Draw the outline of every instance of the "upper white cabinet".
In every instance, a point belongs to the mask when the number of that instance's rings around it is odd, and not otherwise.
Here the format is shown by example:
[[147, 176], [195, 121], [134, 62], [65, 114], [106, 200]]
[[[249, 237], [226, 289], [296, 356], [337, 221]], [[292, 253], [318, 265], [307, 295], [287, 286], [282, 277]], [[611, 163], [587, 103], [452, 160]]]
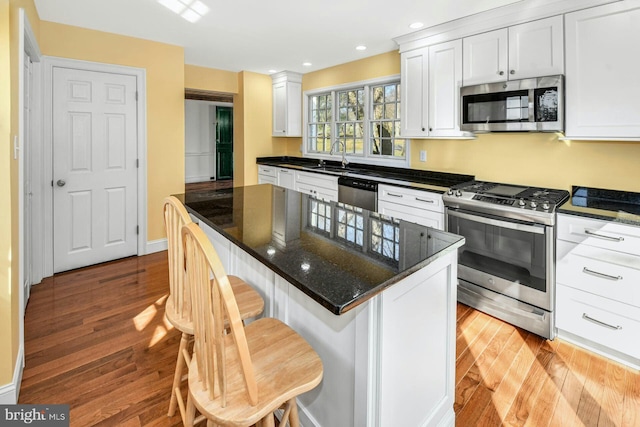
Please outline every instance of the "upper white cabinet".
[[459, 90], [462, 79], [462, 41], [457, 39], [452, 41], [407, 51], [401, 54], [401, 104], [401, 134], [405, 137], [421, 138], [436, 137], [458, 137], [467, 135], [459, 130]]
[[300, 137], [302, 134], [302, 74], [287, 71], [283, 71], [272, 75], [273, 87], [272, 86], [273, 108], [273, 114], [272, 135], [280, 137]]
[[463, 38], [463, 85], [469, 85], [504, 81], [510, 79], [519, 79], [558, 74], [564, 74], [563, 21], [562, 15], [546, 18], [472, 36]]
[[419, 48], [401, 54], [401, 135], [405, 137], [428, 137], [428, 97], [429, 75], [428, 71], [429, 59], [429, 47]]
[[566, 34], [566, 119], [565, 134], [566, 138], [585, 139], [640, 139], [640, 108], [638, 102], [640, 98], [640, 85], [634, 75], [640, 67], [640, 55], [636, 52], [640, 38], [640, 1], [628, 0], [566, 14], [565, 18]]

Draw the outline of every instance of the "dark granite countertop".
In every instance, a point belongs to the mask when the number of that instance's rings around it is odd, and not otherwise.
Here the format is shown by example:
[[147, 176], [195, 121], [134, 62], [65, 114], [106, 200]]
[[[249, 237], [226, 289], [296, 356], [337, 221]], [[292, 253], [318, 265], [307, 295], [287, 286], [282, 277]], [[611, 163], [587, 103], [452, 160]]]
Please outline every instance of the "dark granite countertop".
[[571, 198], [561, 206], [557, 212], [623, 223], [640, 226], [640, 193], [586, 187], [582, 186], [572, 186]]
[[332, 175], [361, 176], [380, 182], [408, 188], [412, 188], [441, 193], [445, 192], [454, 185], [473, 180], [475, 176], [441, 172], [383, 166], [354, 163], [349, 163], [346, 169], [342, 169], [340, 161], [324, 161], [325, 167], [319, 167], [319, 159], [285, 156], [279, 157], [265, 157], [257, 158], [257, 164], [261, 164]]
[[191, 213], [336, 315], [346, 312], [404, 278], [463, 245], [464, 237], [401, 220], [397, 220], [345, 204], [318, 200], [308, 195], [269, 184], [262, 184], [214, 191], [191, 192], [178, 196]]

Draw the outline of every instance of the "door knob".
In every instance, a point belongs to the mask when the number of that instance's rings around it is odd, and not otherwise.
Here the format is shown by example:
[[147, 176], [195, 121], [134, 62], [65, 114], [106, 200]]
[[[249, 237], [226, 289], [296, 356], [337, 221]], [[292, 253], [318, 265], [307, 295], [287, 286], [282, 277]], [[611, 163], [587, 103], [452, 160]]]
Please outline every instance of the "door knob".
[[65, 186], [66, 182], [64, 180], [60, 179], [56, 182], [57, 186], [61, 187]]

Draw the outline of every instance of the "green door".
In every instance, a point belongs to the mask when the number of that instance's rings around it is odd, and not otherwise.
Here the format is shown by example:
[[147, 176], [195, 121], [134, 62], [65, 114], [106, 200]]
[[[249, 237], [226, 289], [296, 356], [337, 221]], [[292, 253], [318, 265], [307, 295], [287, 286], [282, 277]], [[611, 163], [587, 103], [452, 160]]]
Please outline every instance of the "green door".
[[233, 179], [233, 107], [218, 107], [216, 109], [216, 162], [217, 180]]

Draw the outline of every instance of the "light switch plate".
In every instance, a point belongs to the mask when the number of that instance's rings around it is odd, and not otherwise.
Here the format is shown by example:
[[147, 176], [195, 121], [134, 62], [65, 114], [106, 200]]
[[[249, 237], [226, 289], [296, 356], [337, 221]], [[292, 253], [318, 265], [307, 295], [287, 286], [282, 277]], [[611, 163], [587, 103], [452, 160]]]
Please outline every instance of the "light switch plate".
[[420, 153], [420, 161], [422, 162], [426, 162], [427, 158], [427, 155], [426, 150], [421, 150]]

